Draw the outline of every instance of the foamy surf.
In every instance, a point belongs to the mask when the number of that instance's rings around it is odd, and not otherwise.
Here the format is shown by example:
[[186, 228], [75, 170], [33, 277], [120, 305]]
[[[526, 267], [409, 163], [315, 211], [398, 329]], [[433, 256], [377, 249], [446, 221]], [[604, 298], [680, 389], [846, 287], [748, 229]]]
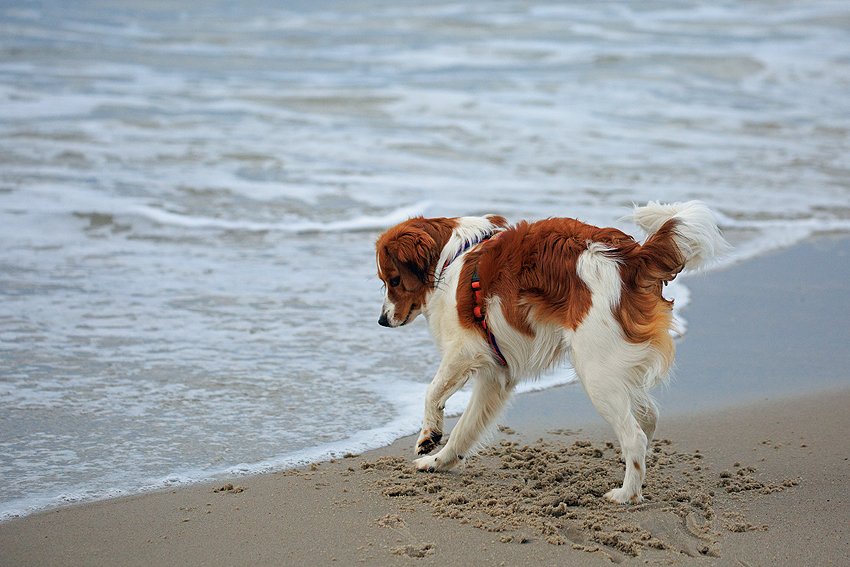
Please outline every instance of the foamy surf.
[[268, 223], [200, 217], [180, 214], [148, 206], [135, 206], [128, 211], [144, 216], [158, 223], [190, 228], [206, 228], [228, 230], [240, 230], [258, 232], [272, 231], [286, 233], [307, 233], [320, 232], [324, 233], [341, 232], [373, 231], [382, 229], [412, 217], [425, 214], [431, 203], [424, 201], [415, 204], [398, 208], [384, 215], [376, 216], [361, 216], [346, 220], [324, 222], [314, 221], [300, 221]]

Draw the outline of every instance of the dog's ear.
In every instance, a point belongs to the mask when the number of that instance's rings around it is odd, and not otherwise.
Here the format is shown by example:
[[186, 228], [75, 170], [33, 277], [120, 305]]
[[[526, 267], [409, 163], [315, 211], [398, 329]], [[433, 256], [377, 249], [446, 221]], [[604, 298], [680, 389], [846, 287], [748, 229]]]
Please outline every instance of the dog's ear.
[[417, 279], [419, 284], [427, 284], [432, 270], [432, 265], [439, 253], [436, 249], [436, 241], [425, 231], [415, 227], [407, 227], [386, 245], [386, 250], [389, 256], [395, 260], [400, 270], [406, 288], [411, 289], [415, 287], [414, 281], [407, 281], [411, 275]]

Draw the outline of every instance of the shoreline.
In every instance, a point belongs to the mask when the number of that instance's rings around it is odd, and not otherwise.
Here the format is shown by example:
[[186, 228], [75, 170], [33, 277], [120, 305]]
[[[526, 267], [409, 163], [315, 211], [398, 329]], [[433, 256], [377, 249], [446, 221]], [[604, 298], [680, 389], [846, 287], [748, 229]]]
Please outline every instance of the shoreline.
[[[616, 439], [577, 384], [519, 395], [499, 421], [504, 427], [472, 466], [446, 475], [411, 475], [414, 435], [362, 455], [281, 472], [231, 478], [220, 486], [210, 482], [53, 509], [0, 523], [0, 564], [71, 564], [166, 565], [180, 561], [209, 564], [360, 564], [394, 564], [415, 557], [425, 563], [463, 556], [466, 564], [490, 561], [517, 564], [538, 554], [546, 565], [568, 558], [579, 565], [607, 564], [612, 561], [723, 564], [730, 556], [759, 565], [766, 557], [755, 548], [774, 550], [779, 564], [847, 562], [850, 552], [847, 476], [850, 446], [843, 433], [850, 425], [845, 408], [850, 399], [849, 353], [842, 347], [850, 336], [846, 326], [850, 238], [820, 237], [687, 281], [692, 301], [683, 314], [688, 321], [688, 335], [677, 343], [676, 370], [670, 387], [655, 392], [661, 412], [656, 448], [660, 458], [649, 471], [647, 493], [654, 499], [638, 508], [607, 510], [592, 498], [559, 516], [529, 516], [556, 526], [548, 536], [516, 519], [530, 514], [504, 513], [517, 524], [490, 531], [488, 510], [469, 504], [480, 499], [505, 501], [505, 493], [479, 493], [480, 485], [501, 486], [509, 481], [499, 476], [506, 454], [528, 444], [538, 458], [564, 452], [563, 467], [607, 469], [597, 480], [606, 486], [622, 477], [616, 454]], [[601, 543], [580, 526], [594, 518], [608, 539]], [[738, 492], [724, 492], [723, 479], [752, 487]], [[683, 502], [661, 496], [679, 481]], [[429, 495], [455, 494], [454, 509]], [[821, 539], [826, 544], [814, 548], [805, 538]], [[540, 493], [525, 497], [531, 500], [555, 497]], [[711, 496], [693, 482], [714, 487]], [[624, 533], [647, 538], [634, 544]], [[587, 446], [602, 457], [582, 455]], [[812, 529], [798, 530], [795, 523], [804, 522]]]
[[[760, 402], [724, 410], [672, 417], [659, 425], [641, 506], [607, 504], [600, 495], [623, 475], [611, 434], [599, 423], [580, 424], [576, 429], [554, 429], [533, 441], [528, 433], [504, 426], [493, 444], [462, 469], [439, 475], [412, 472], [413, 435], [382, 449], [293, 470], [91, 503], [30, 516], [0, 525], [0, 563], [11, 565], [288, 565], [431, 564], [562, 565], [658, 564], [673, 565], [841, 565], [850, 560], [850, 497], [847, 493], [850, 415], [850, 387], [835, 391]], [[567, 474], [560, 482], [538, 482], [534, 469]]]

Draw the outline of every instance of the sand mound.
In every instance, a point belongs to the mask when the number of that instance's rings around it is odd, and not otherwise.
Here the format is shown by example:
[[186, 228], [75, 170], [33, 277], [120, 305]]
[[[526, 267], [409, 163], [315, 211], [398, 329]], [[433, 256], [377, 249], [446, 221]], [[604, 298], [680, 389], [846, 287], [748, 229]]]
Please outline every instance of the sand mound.
[[[499, 541], [506, 544], [523, 544], [539, 537], [554, 545], [568, 544], [577, 549], [603, 553], [616, 562], [649, 549], [671, 550], [691, 556], [720, 556], [718, 528], [736, 531], [759, 529], [747, 524], [741, 511], [733, 511], [733, 500], [739, 493], [767, 494], [785, 489], [797, 483], [792, 480], [774, 482], [758, 477], [756, 468], [735, 463], [731, 470], [717, 472], [706, 466], [701, 453], [679, 453], [669, 440], [656, 440], [647, 461], [648, 473], [643, 492], [646, 502], [635, 507], [610, 503], [601, 496], [621, 482], [624, 468], [619, 459], [619, 450], [611, 443], [596, 445], [584, 440], [568, 444], [538, 442], [530, 446], [502, 440], [499, 445], [467, 460], [467, 466], [455, 472], [437, 474], [417, 473], [405, 458], [390, 456], [361, 464], [361, 469], [374, 476], [374, 487], [387, 497], [428, 504], [436, 516], [454, 519], [500, 535]], [[721, 517], [715, 512], [720, 495], [724, 500]]]

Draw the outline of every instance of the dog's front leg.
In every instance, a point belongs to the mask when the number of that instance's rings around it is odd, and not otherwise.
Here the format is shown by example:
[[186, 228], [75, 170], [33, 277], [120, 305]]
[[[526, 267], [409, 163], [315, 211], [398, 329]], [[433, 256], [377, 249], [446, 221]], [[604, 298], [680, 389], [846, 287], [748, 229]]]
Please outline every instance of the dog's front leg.
[[426, 456], [416, 460], [415, 465], [418, 470], [425, 472], [435, 472], [448, 470], [464, 459], [479, 442], [486, 429], [490, 426], [503, 409], [511, 393], [512, 387], [505, 384], [498, 376], [488, 374], [486, 372], [477, 376], [471, 399], [468, 406], [457, 423], [446, 445], [435, 456]]
[[453, 357], [445, 357], [441, 363], [439, 370], [428, 387], [426, 393], [424, 417], [422, 429], [416, 444], [417, 454], [423, 455], [429, 453], [437, 447], [443, 435], [444, 408], [448, 399], [467, 382], [474, 369], [465, 361], [459, 360]]

